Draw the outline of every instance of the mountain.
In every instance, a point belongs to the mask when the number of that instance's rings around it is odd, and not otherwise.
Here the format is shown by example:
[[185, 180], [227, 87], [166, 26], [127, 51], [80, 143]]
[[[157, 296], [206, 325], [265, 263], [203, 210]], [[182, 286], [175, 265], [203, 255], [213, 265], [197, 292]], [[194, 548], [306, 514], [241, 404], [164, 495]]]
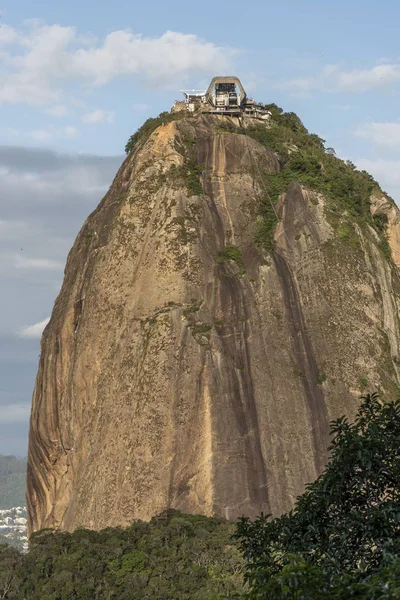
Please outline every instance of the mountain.
[[148, 121], [128, 142], [128, 155], [105, 198], [85, 222], [68, 257], [63, 285], [41, 343], [41, 357], [33, 399], [28, 460], [28, 508], [30, 532], [49, 526], [69, 530], [82, 526], [95, 529], [129, 524], [135, 519], [147, 520], [167, 508], [233, 519], [240, 515], [279, 514], [292, 508], [295, 498], [323, 470], [327, 457], [329, 421], [344, 413], [353, 418], [362, 392], [378, 389], [383, 397], [397, 391], [399, 376], [399, 274], [400, 242], [398, 209], [370, 175], [337, 158], [318, 136], [308, 133], [298, 117], [269, 104], [270, 120], [244, 119], [207, 114], [200, 111], [167, 113]]
[[26, 503], [25, 493], [26, 483], [26, 459], [17, 458], [14, 456], [8, 456], [0, 455], [0, 510], [8, 509], [19, 506], [24, 507]]

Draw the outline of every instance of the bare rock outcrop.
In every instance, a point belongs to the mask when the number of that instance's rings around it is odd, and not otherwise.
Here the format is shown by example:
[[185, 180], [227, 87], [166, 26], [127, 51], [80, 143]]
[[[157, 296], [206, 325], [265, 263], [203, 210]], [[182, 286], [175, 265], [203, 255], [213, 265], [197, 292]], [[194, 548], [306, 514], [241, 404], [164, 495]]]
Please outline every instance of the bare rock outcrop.
[[[69, 530], [82, 526], [94, 528], [129, 524], [134, 519], [147, 519], [168, 507], [209, 515], [219, 514], [229, 518], [266, 512], [278, 514], [291, 508], [297, 495], [321, 472], [327, 457], [329, 420], [343, 413], [353, 416], [365, 385], [388, 394], [396, 387], [399, 351], [399, 280], [396, 267], [383, 255], [373, 232], [358, 232], [361, 250], [351, 251], [340, 241], [328, 219], [329, 207], [324, 198], [293, 183], [279, 202], [274, 254], [268, 254], [255, 245], [260, 198], [265, 194], [264, 176], [281, 168], [276, 156], [247, 135], [218, 132], [219, 117], [201, 115], [161, 126], [126, 159], [105, 198], [84, 224], [69, 255], [64, 282], [42, 340], [39, 370], [33, 400], [29, 441], [28, 502], [30, 532], [47, 526]], [[200, 166], [202, 194], [192, 188], [196, 165]]]
[[393, 260], [397, 266], [400, 266], [400, 212], [396, 205], [384, 194], [374, 194], [371, 198], [371, 210], [372, 214], [384, 214], [387, 218], [387, 233], [389, 245], [391, 249]]

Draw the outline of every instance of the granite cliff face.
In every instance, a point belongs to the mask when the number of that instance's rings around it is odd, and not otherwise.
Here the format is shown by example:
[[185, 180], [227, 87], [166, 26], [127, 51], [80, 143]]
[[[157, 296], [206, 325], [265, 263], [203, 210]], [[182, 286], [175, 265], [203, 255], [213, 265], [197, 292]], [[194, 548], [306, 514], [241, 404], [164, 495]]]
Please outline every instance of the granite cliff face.
[[[265, 193], [265, 177], [282, 169], [275, 153], [244, 134], [220, 132], [221, 116], [199, 115], [162, 125], [127, 157], [105, 198], [84, 224], [69, 255], [64, 282], [42, 340], [39, 370], [33, 400], [30, 431], [28, 478], [28, 504], [30, 532], [47, 526], [71, 530], [79, 526], [94, 528], [127, 524], [136, 518], [146, 519], [168, 507], [209, 515], [216, 513], [228, 518], [289, 510], [305, 483], [315, 478], [325, 464], [330, 419], [344, 413], [353, 416], [360, 395], [367, 387], [391, 394], [398, 379], [400, 282], [395, 265], [382, 251], [376, 230], [354, 226], [359, 245], [354, 250], [337, 233], [329, 217], [329, 201], [292, 181], [276, 206], [279, 221], [275, 229], [275, 249], [272, 254], [256, 245], [260, 199]], [[392, 212], [393, 232], [399, 212], [389, 203], [385, 212]], [[382, 213], [382, 204], [377, 197], [371, 205]]]

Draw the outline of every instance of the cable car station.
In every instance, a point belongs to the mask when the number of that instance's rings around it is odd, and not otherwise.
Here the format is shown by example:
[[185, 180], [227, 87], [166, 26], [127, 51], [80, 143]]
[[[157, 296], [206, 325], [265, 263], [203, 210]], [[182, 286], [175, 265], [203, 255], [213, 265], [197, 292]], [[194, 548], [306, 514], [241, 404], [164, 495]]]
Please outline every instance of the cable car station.
[[181, 90], [184, 95], [184, 100], [175, 102], [172, 108], [172, 112], [184, 109], [190, 112], [198, 111], [222, 115], [239, 117], [246, 116], [265, 120], [269, 120], [271, 113], [267, 110], [262, 105], [247, 97], [246, 93], [239, 79], [234, 76], [218, 76], [213, 78], [207, 90]]

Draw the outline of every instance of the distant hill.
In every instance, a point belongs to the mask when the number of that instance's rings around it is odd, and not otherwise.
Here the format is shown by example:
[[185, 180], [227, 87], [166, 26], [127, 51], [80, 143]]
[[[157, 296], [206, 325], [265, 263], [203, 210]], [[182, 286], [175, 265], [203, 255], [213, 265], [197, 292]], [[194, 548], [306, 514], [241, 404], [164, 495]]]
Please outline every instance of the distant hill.
[[18, 506], [25, 506], [26, 502], [25, 497], [26, 473], [26, 459], [21, 459], [14, 456], [8, 456], [0, 455], [0, 509], [6, 509]]

